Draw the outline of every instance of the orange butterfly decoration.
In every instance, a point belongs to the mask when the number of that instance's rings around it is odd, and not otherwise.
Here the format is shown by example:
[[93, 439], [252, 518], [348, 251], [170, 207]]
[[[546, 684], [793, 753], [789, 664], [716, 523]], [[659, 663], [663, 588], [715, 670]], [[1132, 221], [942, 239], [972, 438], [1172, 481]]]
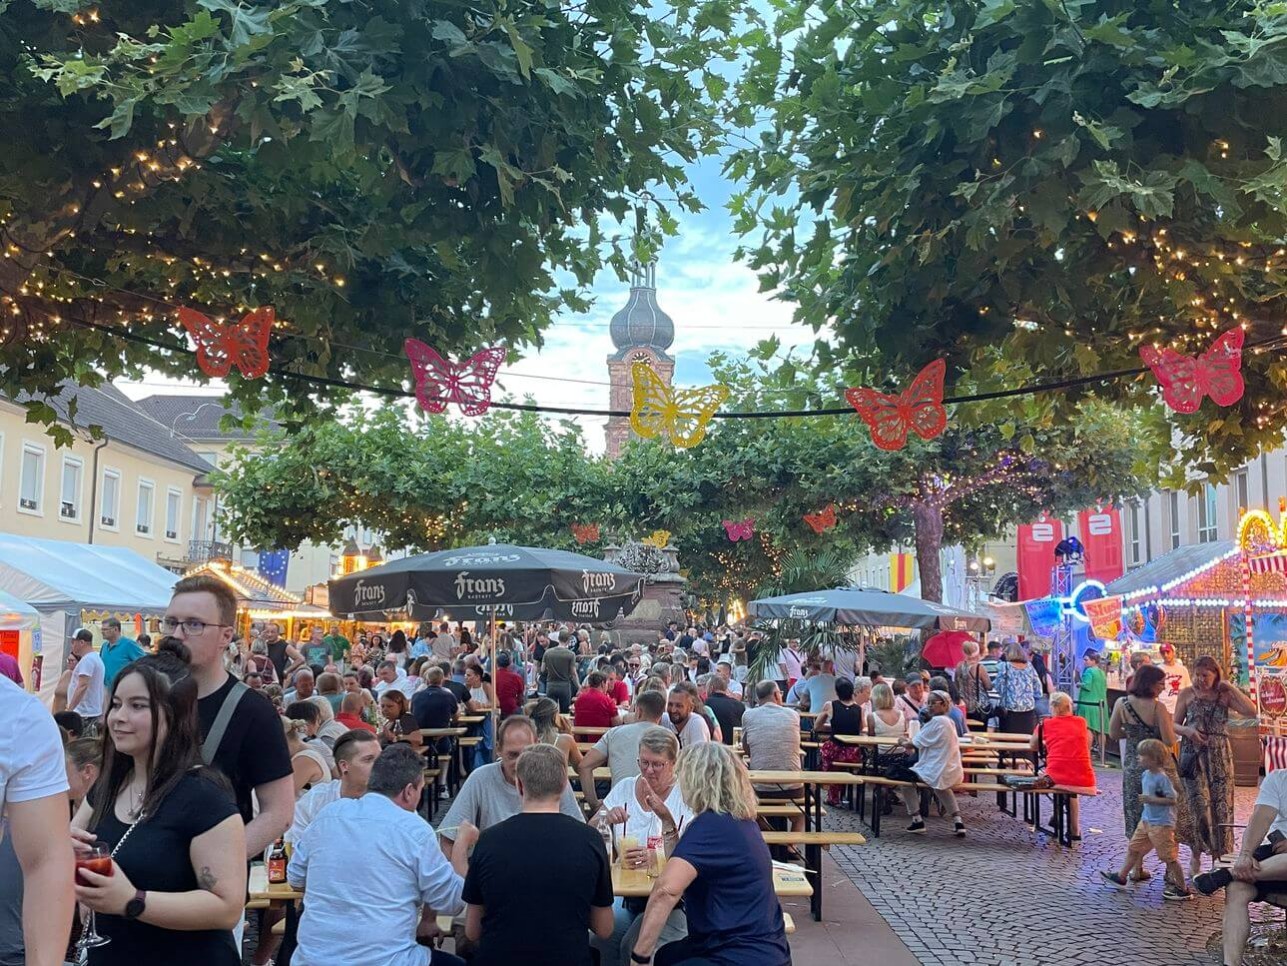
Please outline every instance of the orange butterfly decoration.
[[945, 365], [944, 360], [936, 360], [923, 368], [905, 391], [898, 395], [890, 395], [865, 387], [847, 389], [845, 398], [868, 426], [874, 443], [879, 448], [890, 451], [905, 447], [909, 431], [927, 440], [937, 437], [947, 426], [947, 415], [942, 403], [944, 393]]
[[269, 366], [268, 340], [275, 318], [275, 310], [269, 306], [256, 309], [248, 313], [238, 322], [223, 322], [212, 319], [202, 313], [187, 307], [180, 307], [178, 311], [179, 320], [196, 344], [198, 365], [205, 375], [220, 378], [228, 376], [234, 365], [246, 379], [260, 378], [267, 373]]
[[813, 529], [815, 533], [820, 534], [836, 526], [837, 522], [837, 514], [834, 504], [829, 504], [827, 508], [819, 513], [803, 515], [805, 522]]
[[596, 523], [584, 524], [586, 523], [572, 523], [571, 528], [574, 536], [577, 542], [582, 545], [600, 540], [600, 526]]

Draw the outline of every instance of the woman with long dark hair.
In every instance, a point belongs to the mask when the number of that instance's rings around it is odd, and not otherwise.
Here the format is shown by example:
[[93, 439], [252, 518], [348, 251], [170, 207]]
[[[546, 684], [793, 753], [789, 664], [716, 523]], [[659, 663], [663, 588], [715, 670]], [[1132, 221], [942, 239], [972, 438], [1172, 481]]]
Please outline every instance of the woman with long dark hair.
[[231, 932], [242, 916], [246, 880], [244, 826], [227, 783], [201, 764], [196, 682], [189, 672], [187, 647], [168, 637], [159, 643], [157, 654], [132, 661], [115, 679], [109, 698], [100, 778], [73, 820], [73, 836], [80, 843], [102, 842], [112, 853], [110, 876], [79, 868], [76, 892], [81, 904], [97, 913], [97, 931], [110, 942], [87, 950], [91, 966], [131, 966], [143, 962], [236, 966], [241, 960]]

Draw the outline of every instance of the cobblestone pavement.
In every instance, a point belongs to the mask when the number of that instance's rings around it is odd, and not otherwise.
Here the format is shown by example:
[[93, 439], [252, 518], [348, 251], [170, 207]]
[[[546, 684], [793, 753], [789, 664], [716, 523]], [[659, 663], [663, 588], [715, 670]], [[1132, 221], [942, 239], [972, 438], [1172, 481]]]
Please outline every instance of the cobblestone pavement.
[[[1145, 863], [1155, 878], [1124, 893], [1103, 885], [1098, 869], [1117, 869], [1126, 849], [1121, 806], [1121, 771], [1099, 769], [1100, 797], [1083, 801], [1083, 842], [1070, 849], [1061, 848], [1052, 837], [1033, 832], [1023, 821], [998, 811], [994, 795], [958, 796], [969, 831], [964, 841], [953, 838], [947, 819], [929, 818], [927, 835], [907, 834], [905, 812], [901, 807], [883, 821], [881, 839], [870, 838], [870, 829], [846, 808], [829, 809], [826, 827], [869, 834], [866, 846], [833, 848], [832, 857], [923, 964], [959, 963], [974, 966], [1126, 966], [1195, 966], [1220, 962], [1207, 948], [1221, 927], [1222, 895], [1183, 902], [1163, 902], [1161, 866], [1152, 855]], [[1255, 788], [1237, 789], [1237, 820], [1244, 823], [1255, 799]], [[1253, 918], [1274, 916], [1281, 923], [1282, 912], [1253, 906]], [[1187, 870], [1187, 851], [1181, 848], [1181, 860]]]

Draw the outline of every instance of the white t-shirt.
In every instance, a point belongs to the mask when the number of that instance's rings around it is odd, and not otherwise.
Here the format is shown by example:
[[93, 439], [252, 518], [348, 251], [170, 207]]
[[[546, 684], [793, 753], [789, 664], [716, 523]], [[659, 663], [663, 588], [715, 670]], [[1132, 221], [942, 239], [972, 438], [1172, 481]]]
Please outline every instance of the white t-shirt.
[[711, 740], [710, 728], [702, 714], [698, 712], [690, 714], [681, 732], [676, 729], [668, 713], [663, 714], [663, 724], [671, 730], [676, 731], [681, 748], [694, 744]]
[[1270, 832], [1277, 830], [1287, 836], [1287, 769], [1279, 769], [1267, 774], [1261, 786], [1255, 804], [1257, 806], [1267, 806], [1277, 809], [1278, 815], [1270, 827]]
[[51, 796], [68, 790], [64, 755], [58, 729], [49, 712], [36, 697], [27, 693], [6, 677], [0, 674], [0, 818], [4, 817], [7, 804], [31, 801]]
[[[624, 806], [627, 812], [627, 821], [624, 826], [617, 826], [613, 833], [637, 836], [641, 842], [646, 841], [654, 816], [652, 812], [645, 810], [638, 800], [635, 791], [638, 777], [632, 777], [615, 784], [603, 801], [606, 810]], [[693, 814], [682, 798], [677, 781], [664, 802], [671, 813], [678, 827], [682, 829], [692, 820]]]
[[83, 678], [88, 678], [89, 682], [84, 695], [77, 706], [69, 709], [76, 712], [86, 719], [97, 719], [103, 714], [105, 667], [101, 658], [97, 652], [91, 650], [79, 659], [74, 670], [71, 690], [73, 694]]
[[1170, 665], [1164, 663], [1157, 665], [1165, 674], [1164, 688], [1158, 700], [1174, 715], [1180, 691], [1192, 685], [1188, 669], [1178, 659]]

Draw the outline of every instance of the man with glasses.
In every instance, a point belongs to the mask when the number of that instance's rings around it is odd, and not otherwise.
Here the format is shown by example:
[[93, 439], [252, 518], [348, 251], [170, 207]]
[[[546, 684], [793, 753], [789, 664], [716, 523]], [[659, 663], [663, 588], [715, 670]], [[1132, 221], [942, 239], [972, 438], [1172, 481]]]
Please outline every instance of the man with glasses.
[[610, 782], [613, 787], [622, 780], [640, 775], [638, 757], [640, 740], [645, 732], [660, 725], [666, 708], [666, 695], [656, 691], [647, 691], [636, 694], [634, 705], [637, 720], [632, 723], [613, 727], [602, 735], [590, 751], [586, 752], [577, 766], [580, 781], [586, 800], [592, 811], [600, 802], [593, 774], [595, 769], [607, 765], [611, 772]]
[[[195, 575], [176, 582], [171, 600], [161, 624], [162, 631], [184, 643], [191, 653], [190, 667], [198, 689], [198, 706], [203, 758], [223, 773], [232, 785], [239, 810], [246, 825], [246, 856], [256, 857], [288, 829], [293, 818], [294, 794], [291, 762], [279, 716], [269, 701], [234, 678], [224, 667], [223, 656], [234, 634], [238, 598], [221, 579], [208, 575]], [[258, 814], [253, 810], [252, 791], [258, 802]]]

